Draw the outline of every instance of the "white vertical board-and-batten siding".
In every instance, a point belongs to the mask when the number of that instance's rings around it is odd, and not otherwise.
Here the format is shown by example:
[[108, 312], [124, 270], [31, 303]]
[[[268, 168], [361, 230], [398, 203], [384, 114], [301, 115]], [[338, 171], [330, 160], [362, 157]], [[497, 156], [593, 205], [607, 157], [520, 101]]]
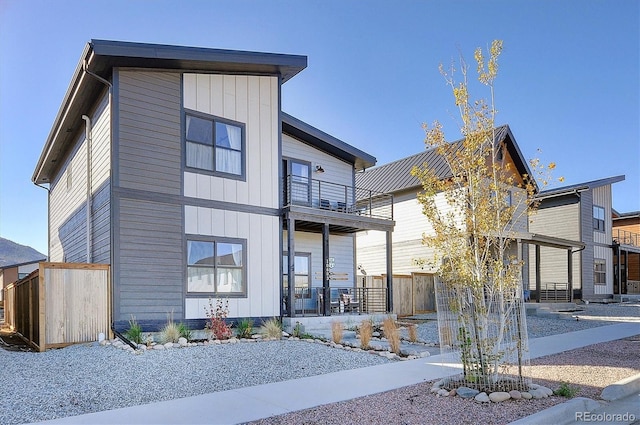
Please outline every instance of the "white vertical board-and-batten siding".
[[[52, 180], [50, 187], [49, 214], [49, 261], [56, 262], [66, 261], [63, 244], [59, 237], [59, 231], [61, 226], [86, 203], [87, 183], [87, 142], [85, 136], [85, 122], [81, 119], [77, 127], [81, 129], [71, 152]], [[91, 178], [92, 194], [109, 179], [111, 162], [110, 155], [110, 112], [108, 99], [108, 94], [105, 92], [93, 113], [87, 110], [86, 114], [91, 117], [92, 127], [91, 168]], [[82, 237], [82, 241], [75, 241], [70, 245], [77, 246], [86, 242], [86, 232]], [[68, 181], [69, 173], [71, 184], [68, 188]], [[82, 223], [86, 227], [86, 218]]]
[[184, 74], [184, 108], [246, 124], [245, 134], [246, 142], [246, 181], [237, 180], [188, 172], [184, 173], [184, 196], [273, 208], [279, 208], [279, 187], [278, 174], [279, 167], [278, 136], [279, 100], [278, 77], [240, 76], [218, 75]]
[[[279, 207], [279, 85], [277, 77], [191, 74], [183, 74], [183, 104], [185, 108], [245, 124], [246, 181], [236, 180], [190, 172], [184, 172], [184, 196], [274, 209]], [[192, 206], [185, 206], [185, 233], [190, 234], [247, 239], [247, 298], [229, 298], [230, 317], [261, 317], [280, 316], [280, 222], [277, 216]], [[204, 318], [209, 301], [208, 297], [190, 297], [185, 300], [185, 318]]]
[[[286, 134], [282, 134], [282, 154], [283, 158], [294, 159], [309, 162], [311, 163], [312, 176], [310, 177], [315, 180], [352, 187], [354, 183], [354, 170], [353, 165], [339, 159], [317, 149]], [[315, 173], [315, 165], [320, 165], [326, 171], [323, 173]]]
[[[333, 235], [329, 235], [329, 257], [334, 259], [334, 266], [330, 271], [341, 276], [346, 275], [346, 280], [334, 280], [330, 281], [330, 287], [353, 287], [355, 283], [353, 258], [354, 256], [354, 238], [351, 236]], [[311, 256], [311, 267], [310, 271], [311, 285], [314, 289], [323, 287], [322, 275], [323, 267], [322, 261], [323, 257], [322, 252], [322, 235], [318, 233], [299, 232], [295, 231], [295, 249], [296, 253], [309, 253]], [[287, 231], [284, 231], [283, 255], [285, 255], [288, 248], [287, 241]]]
[[[278, 217], [220, 210], [202, 207], [185, 206], [185, 233], [190, 234], [247, 239], [247, 298], [229, 298], [229, 317], [266, 317], [279, 316], [280, 312], [279, 295], [280, 270], [279, 263], [280, 259], [279, 252], [280, 223]], [[205, 308], [208, 307], [209, 298], [186, 298], [185, 319], [205, 318]]]

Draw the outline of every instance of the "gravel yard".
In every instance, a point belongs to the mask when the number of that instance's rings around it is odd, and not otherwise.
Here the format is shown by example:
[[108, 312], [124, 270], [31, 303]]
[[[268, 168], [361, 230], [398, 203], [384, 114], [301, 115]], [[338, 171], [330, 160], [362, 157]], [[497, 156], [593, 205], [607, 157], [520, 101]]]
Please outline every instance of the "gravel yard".
[[[278, 341], [231, 344], [145, 352], [137, 356], [112, 347], [101, 347], [94, 344], [80, 345], [39, 353], [0, 350], [3, 404], [0, 408], [0, 423], [5, 424], [32, 422], [248, 386], [386, 363], [387, 359], [371, 354], [346, 351], [306, 342], [282, 340]], [[530, 402], [506, 402], [499, 405], [483, 405], [456, 398], [439, 398], [429, 394], [430, 382], [380, 394], [271, 418], [257, 422], [267, 424], [305, 423], [309, 424], [352, 423], [478, 423], [480, 418], [485, 418], [487, 423], [506, 423], [567, 399], [556, 397]], [[624, 352], [639, 352], [640, 338], [630, 339], [595, 345], [531, 361], [533, 381], [556, 389], [562, 380], [581, 387], [580, 396], [597, 397], [604, 386], [640, 371], [639, 357], [625, 356]], [[535, 337], [572, 331], [605, 324], [631, 317], [640, 321], [640, 305], [591, 305], [578, 317], [527, 317], [531, 337]], [[419, 325], [420, 335], [429, 335], [437, 328], [434, 320]]]

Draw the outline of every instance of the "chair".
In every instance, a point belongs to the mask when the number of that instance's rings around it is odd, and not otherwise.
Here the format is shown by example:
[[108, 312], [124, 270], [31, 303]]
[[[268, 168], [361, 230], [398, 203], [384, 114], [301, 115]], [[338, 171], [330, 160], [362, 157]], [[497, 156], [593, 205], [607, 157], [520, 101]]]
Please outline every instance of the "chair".
[[359, 312], [359, 303], [355, 300], [353, 299], [351, 294], [346, 293], [342, 293], [340, 297], [342, 304], [343, 304], [344, 312], [348, 312], [352, 313], [355, 312]]
[[342, 202], [338, 201], [337, 204], [336, 210], [339, 212], [347, 212], [347, 204], [344, 202]]
[[331, 205], [329, 200], [327, 199], [320, 199], [320, 208], [323, 209], [331, 209]]

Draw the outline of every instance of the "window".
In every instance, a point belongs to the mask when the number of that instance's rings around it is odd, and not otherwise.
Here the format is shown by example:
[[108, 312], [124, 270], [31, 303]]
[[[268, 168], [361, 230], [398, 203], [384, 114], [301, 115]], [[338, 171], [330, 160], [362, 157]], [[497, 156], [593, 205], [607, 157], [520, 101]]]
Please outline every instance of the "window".
[[233, 295], [246, 295], [246, 241], [242, 240], [223, 238], [213, 238], [209, 240], [187, 240], [187, 291], [191, 293], [203, 293], [228, 296]]
[[[294, 266], [295, 282], [294, 291], [296, 298], [311, 298], [310, 281], [310, 258], [311, 254], [307, 253], [296, 253], [294, 259]], [[283, 255], [283, 263], [284, 279], [283, 277], [285, 295], [287, 293], [288, 287], [288, 255]]]
[[242, 177], [244, 173], [244, 152], [245, 148], [244, 133], [244, 125], [219, 118], [187, 113], [185, 123], [186, 167], [234, 176]]
[[594, 230], [596, 230], [604, 232], [605, 230], [605, 209], [602, 207], [593, 205], [593, 226]]
[[603, 285], [606, 284], [606, 265], [605, 260], [601, 259], [594, 259], [594, 284], [599, 284]]

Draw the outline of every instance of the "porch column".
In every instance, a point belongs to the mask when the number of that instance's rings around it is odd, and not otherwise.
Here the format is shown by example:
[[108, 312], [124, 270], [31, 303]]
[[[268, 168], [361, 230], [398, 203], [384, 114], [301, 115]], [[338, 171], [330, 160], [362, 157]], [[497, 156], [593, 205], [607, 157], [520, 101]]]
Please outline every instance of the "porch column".
[[388, 312], [392, 313], [393, 307], [393, 291], [392, 284], [393, 280], [392, 263], [392, 232], [387, 230], [386, 235], [386, 267], [387, 303], [386, 307]]
[[571, 248], [570, 247], [567, 251], [567, 255], [568, 277], [568, 284], [569, 298], [569, 302], [573, 302], [573, 281], [572, 260], [572, 253], [573, 253]]
[[616, 259], [614, 275], [614, 287], [613, 294], [621, 294], [621, 265], [620, 250], [620, 246], [614, 243], [614, 255]]
[[331, 292], [330, 294], [329, 267], [329, 224], [325, 223], [322, 228], [322, 263], [323, 297], [323, 305], [322, 307], [324, 316], [331, 316], [330, 305], [330, 301]]
[[540, 258], [540, 245], [536, 244], [535, 247], [535, 260], [536, 282], [536, 302], [540, 303], [541, 295], [540, 293], [541, 291]]
[[295, 240], [294, 236], [295, 230], [295, 220], [288, 217], [287, 220], [287, 252], [288, 262], [287, 279], [288, 283], [287, 294], [287, 304], [289, 317], [295, 317], [295, 295], [294, 291], [295, 283]]

